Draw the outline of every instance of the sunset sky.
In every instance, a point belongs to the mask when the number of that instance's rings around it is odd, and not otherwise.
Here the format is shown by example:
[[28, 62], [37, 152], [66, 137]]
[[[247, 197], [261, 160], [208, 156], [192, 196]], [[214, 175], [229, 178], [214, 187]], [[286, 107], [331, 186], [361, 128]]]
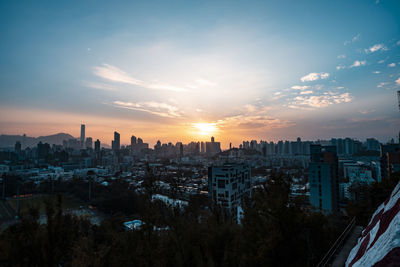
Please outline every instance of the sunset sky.
[[79, 137], [81, 123], [86, 124], [86, 135], [110, 144], [114, 130], [121, 132], [121, 143], [128, 143], [132, 134], [153, 145], [158, 139], [164, 142], [182, 142], [209, 140], [212, 134], [226, 148], [231, 141], [236, 146], [243, 140], [293, 140], [299, 136], [304, 140], [329, 139], [333, 137], [376, 138], [386, 142], [400, 130], [400, 118], [395, 91], [400, 90], [400, 0], [322, 1], [231, 1], [82, 1], [0, 1], [0, 134], [24, 134], [35, 136], [66, 132]]

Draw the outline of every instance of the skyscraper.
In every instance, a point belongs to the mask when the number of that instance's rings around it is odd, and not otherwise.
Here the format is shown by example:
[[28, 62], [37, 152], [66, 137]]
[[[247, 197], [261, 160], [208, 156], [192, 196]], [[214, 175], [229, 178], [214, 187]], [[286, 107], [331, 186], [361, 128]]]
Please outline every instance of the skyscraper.
[[211, 137], [211, 142], [206, 142], [206, 152], [207, 156], [213, 156], [220, 152], [221, 152], [220, 143], [221, 142], [215, 142], [215, 141], [214, 137]]
[[85, 147], [84, 146], [85, 138], [85, 126], [83, 123], [81, 126], [81, 135], [80, 140], [81, 148]]
[[310, 145], [310, 153], [311, 161], [309, 167], [310, 195], [310, 204], [316, 208], [324, 212], [331, 213], [338, 209], [339, 186], [338, 181], [338, 160], [336, 146], [332, 146]]
[[100, 152], [100, 144], [101, 146], [100, 141], [101, 140], [97, 139], [94, 144], [95, 148], [95, 152], [98, 153]]
[[91, 137], [87, 137], [89, 138], [86, 138], [86, 148], [88, 149], [92, 149], [92, 145], [93, 141]]
[[119, 133], [115, 131], [114, 134], [114, 139], [112, 143], [112, 149], [115, 150], [119, 150], [120, 148], [120, 135]]

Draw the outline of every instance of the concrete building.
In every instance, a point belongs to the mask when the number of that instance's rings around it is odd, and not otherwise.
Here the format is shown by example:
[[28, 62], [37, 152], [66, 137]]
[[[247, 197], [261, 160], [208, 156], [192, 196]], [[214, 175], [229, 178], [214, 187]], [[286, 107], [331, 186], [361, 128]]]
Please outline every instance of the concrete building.
[[208, 181], [209, 189], [208, 193], [210, 198], [217, 205], [221, 207], [234, 217], [237, 217], [238, 209], [242, 204], [245, 198], [251, 198], [251, 188], [252, 188], [250, 167], [245, 164], [225, 164], [221, 166], [211, 166], [208, 170]]
[[83, 123], [81, 126], [81, 131], [80, 142], [81, 148], [83, 148], [85, 143], [85, 126]]
[[310, 145], [311, 160], [309, 167], [310, 195], [310, 204], [321, 211], [328, 213], [332, 213], [338, 209], [339, 195], [338, 170], [338, 159], [336, 150], [336, 146], [332, 146]]
[[120, 148], [120, 135], [119, 133], [115, 131], [114, 134], [114, 140], [112, 142], [112, 149], [115, 150], [119, 150]]
[[385, 179], [389, 178], [390, 174], [390, 165], [388, 162], [388, 155], [391, 154], [392, 154], [392, 158], [394, 158], [394, 154], [399, 153], [400, 153], [399, 144], [388, 144], [386, 145], [381, 145], [380, 148], [380, 157], [381, 171], [381, 175], [382, 179]]
[[93, 139], [91, 137], [87, 137], [89, 138], [86, 138], [86, 148], [88, 149], [92, 149], [93, 147]]
[[220, 143], [221, 142], [215, 142], [215, 141], [214, 137], [211, 137], [211, 142], [206, 142], [206, 155], [210, 157], [211, 156], [213, 156], [221, 152]]
[[99, 139], [97, 139], [94, 144], [95, 148], [95, 152], [98, 153], [100, 152], [100, 146], [101, 144]]

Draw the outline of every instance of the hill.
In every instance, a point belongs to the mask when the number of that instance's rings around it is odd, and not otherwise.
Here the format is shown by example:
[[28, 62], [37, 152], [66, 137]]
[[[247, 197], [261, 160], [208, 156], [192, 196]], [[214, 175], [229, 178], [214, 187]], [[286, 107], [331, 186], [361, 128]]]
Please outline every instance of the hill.
[[52, 135], [44, 136], [36, 137], [38, 138], [19, 135], [0, 135], [0, 147], [4, 148], [13, 147], [17, 141], [21, 142], [23, 148], [36, 146], [39, 142], [59, 145], [62, 145], [63, 141], [66, 140], [75, 138], [71, 135], [66, 133], [58, 133]]

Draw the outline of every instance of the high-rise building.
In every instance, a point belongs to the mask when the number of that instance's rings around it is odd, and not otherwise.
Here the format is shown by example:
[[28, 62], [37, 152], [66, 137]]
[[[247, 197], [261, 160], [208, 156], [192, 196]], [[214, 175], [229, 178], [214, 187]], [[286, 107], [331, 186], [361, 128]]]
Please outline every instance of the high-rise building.
[[332, 146], [310, 145], [310, 153], [311, 161], [309, 165], [310, 198], [310, 204], [321, 211], [328, 213], [335, 212], [338, 208], [339, 193], [338, 172], [338, 160], [336, 146]]
[[206, 144], [203, 142], [201, 142], [200, 147], [200, 152], [201, 154], [205, 154], [206, 152]]
[[250, 168], [247, 164], [226, 164], [221, 166], [212, 166], [208, 168], [208, 181], [209, 189], [208, 193], [211, 200], [217, 205], [223, 208], [228, 213], [234, 217], [238, 217], [238, 211], [244, 200], [251, 197], [251, 190], [252, 186]]
[[214, 137], [211, 137], [211, 142], [206, 142], [206, 155], [209, 156], [213, 156], [220, 152], [221, 152], [220, 143], [221, 142], [215, 142], [215, 141]]
[[114, 134], [114, 139], [112, 143], [112, 149], [115, 150], [119, 150], [120, 148], [120, 135], [119, 133], [115, 131]]
[[92, 149], [93, 145], [93, 141], [91, 137], [87, 137], [89, 138], [86, 138], [86, 148], [88, 149]]
[[99, 153], [100, 151], [100, 146], [101, 144], [99, 139], [98, 139], [94, 142], [94, 146], [96, 148], [94, 148], [96, 153]]
[[386, 179], [390, 177], [390, 173], [391, 169], [388, 162], [388, 157], [390, 153], [393, 160], [394, 156], [395, 158], [394, 154], [399, 153], [400, 153], [399, 148], [399, 144], [387, 144], [385, 145], [381, 145], [380, 148], [380, 163], [381, 175], [382, 179]]
[[81, 126], [81, 133], [80, 140], [81, 148], [85, 147], [84, 146], [85, 138], [85, 126], [83, 123]]
[[380, 145], [379, 141], [374, 138], [368, 138], [366, 141], [367, 150], [370, 151], [380, 151]]
[[21, 148], [22, 146], [20, 141], [17, 141], [14, 148], [16, 154], [17, 152], [18, 156], [21, 152]]

